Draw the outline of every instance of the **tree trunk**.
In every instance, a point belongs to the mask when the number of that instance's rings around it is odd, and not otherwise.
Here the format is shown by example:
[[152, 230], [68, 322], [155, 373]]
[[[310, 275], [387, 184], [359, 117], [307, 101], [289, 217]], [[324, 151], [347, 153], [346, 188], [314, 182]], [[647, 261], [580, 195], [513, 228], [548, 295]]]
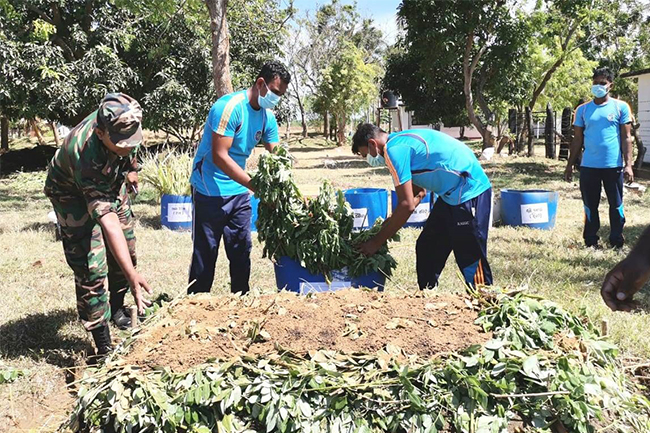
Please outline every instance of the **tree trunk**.
[[459, 129], [459, 139], [463, 140], [464, 138], [465, 140], [465, 126], [460, 126]]
[[345, 134], [346, 124], [346, 120], [345, 115], [339, 115], [337, 120], [337, 144], [339, 147], [344, 145], [346, 140]]
[[0, 117], [0, 150], [9, 150], [9, 120], [5, 117]]
[[329, 119], [329, 115], [328, 111], [324, 111], [323, 116], [323, 134], [325, 138], [325, 139], [329, 139], [330, 129]]
[[58, 129], [55, 124], [55, 123], [51, 121], [49, 124], [52, 130], [55, 142], [56, 147], [59, 147], [60, 143], [60, 137], [59, 139]]
[[34, 132], [39, 143], [39, 145], [46, 145], [46, 143], [39, 129], [35, 120], [31, 119], [30, 121], [29, 119], [29, 123]]
[[307, 138], [308, 136], [308, 132], [305, 114], [305, 110], [300, 97], [297, 97], [297, 99], [299, 107], [301, 119], [302, 132], [302, 136], [303, 138]]
[[463, 62], [464, 82], [464, 92], [467, 112], [470, 121], [481, 135], [483, 139], [483, 149], [488, 148], [489, 138], [489, 132], [485, 126], [477, 116], [474, 107], [474, 102], [472, 90], [472, 85], [473, 73], [480, 58], [487, 48], [487, 45], [484, 45], [475, 56], [470, 63], [470, 58], [473, 46], [474, 32], [470, 32], [467, 36], [466, 44]]
[[229, 66], [230, 61], [229, 52], [229, 36], [226, 11], [227, 12], [228, 0], [206, 0], [206, 4], [209, 12], [212, 42], [212, 51], [213, 77], [215, 90], [218, 98], [233, 91], [230, 71]]
[[639, 133], [640, 123], [634, 121], [631, 127], [631, 131], [632, 135], [636, 142], [637, 148], [637, 158], [634, 165], [638, 170], [642, 167], [646, 150], [644, 146]]

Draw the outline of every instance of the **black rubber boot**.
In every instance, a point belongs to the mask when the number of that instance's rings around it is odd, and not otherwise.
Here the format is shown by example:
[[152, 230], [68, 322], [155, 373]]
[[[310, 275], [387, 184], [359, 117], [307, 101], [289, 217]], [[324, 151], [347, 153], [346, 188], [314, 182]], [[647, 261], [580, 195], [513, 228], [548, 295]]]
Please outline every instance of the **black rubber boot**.
[[109, 301], [111, 309], [111, 317], [113, 322], [118, 329], [123, 330], [127, 329], [131, 327], [131, 321], [129, 312], [124, 306], [124, 299], [126, 294], [128, 290], [123, 290], [119, 291], [115, 290], [116, 291], [111, 291]]
[[97, 356], [101, 357], [104, 356], [112, 351], [112, 345], [111, 340], [110, 329], [108, 325], [105, 325], [100, 327], [96, 328], [91, 331], [95, 344], [97, 351]]
[[128, 310], [124, 306], [113, 313], [112, 314], [112, 320], [115, 325], [118, 329], [123, 330], [130, 328], [132, 324], [131, 318]]

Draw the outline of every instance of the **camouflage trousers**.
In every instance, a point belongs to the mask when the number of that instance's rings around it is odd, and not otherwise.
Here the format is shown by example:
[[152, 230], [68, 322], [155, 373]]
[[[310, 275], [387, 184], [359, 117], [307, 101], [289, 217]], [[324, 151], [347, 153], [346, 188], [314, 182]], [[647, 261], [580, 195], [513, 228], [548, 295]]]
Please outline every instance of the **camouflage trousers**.
[[[89, 331], [106, 324], [111, 317], [111, 305], [122, 306], [124, 297], [129, 288], [128, 281], [107, 245], [100, 224], [89, 216], [85, 200], [80, 196], [58, 196], [49, 198], [53, 205], [61, 230], [64, 251], [67, 263], [74, 272], [78, 314], [85, 329]], [[120, 201], [117, 212], [128, 247], [133, 265], [137, 263], [135, 247], [134, 220], [129, 198], [124, 184], [120, 192]]]

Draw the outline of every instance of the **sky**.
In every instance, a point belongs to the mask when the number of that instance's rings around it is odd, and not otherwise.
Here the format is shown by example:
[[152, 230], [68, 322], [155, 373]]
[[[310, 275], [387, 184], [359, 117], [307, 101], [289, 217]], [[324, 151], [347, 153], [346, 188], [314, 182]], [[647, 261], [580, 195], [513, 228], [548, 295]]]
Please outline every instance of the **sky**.
[[[363, 18], [372, 18], [384, 34], [385, 39], [388, 44], [392, 44], [395, 40], [397, 35], [396, 12], [401, 0], [356, 0], [357, 9]], [[294, 7], [299, 10], [299, 15], [303, 15], [305, 11], [309, 11], [312, 15], [321, 5], [329, 3], [329, 0], [294, 0]], [[344, 4], [353, 4], [355, 0], [339, 0]]]

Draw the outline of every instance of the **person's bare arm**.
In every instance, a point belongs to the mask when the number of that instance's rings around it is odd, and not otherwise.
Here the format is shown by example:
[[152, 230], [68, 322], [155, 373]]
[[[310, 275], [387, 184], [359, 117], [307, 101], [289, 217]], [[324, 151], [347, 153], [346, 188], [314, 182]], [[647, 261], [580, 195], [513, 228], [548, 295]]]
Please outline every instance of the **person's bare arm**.
[[415, 209], [420, 200], [419, 193], [417, 199], [413, 196], [414, 192], [411, 180], [405, 183], [396, 187], [396, 191], [398, 199], [398, 205], [394, 210], [390, 218], [388, 218], [382, 226], [378, 234], [368, 241], [358, 246], [359, 250], [364, 254], [370, 256], [376, 253], [387, 240], [396, 234], [399, 229], [404, 226], [410, 216]]
[[621, 148], [623, 153], [624, 161], [624, 175], [627, 182], [634, 182], [633, 159], [633, 148], [631, 130], [631, 124], [627, 123], [620, 126], [620, 132]]
[[98, 219], [111, 252], [122, 270], [128, 281], [135, 301], [140, 314], [144, 314], [144, 307], [151, 305], [151, 302], [145, 298], [142, 292], [143, 288], [148, 294], [152, 294], [152, 290], [146, 280], [134, 268], [128, 248], [127, 242], [125, 237], [117, 214], [113, 212], [109, 212]]
[[254, 191], [251, 185], [251, 178], [232, 158], [228, 153], [232, 145], [233, 141], [233, 137], [226, 137], [212, 132], [212, 157], [215, 164], [229, 177], [252, 191]]
[[575, 164], [583, 146], [584, 140], [584, 128], [578, 126], [574, 126], [574, 137], [570, 147], [569, 157], [567, 163], [564, 175], [565, 180], [568, 182], [572, 181], [573, 177], [573, 168]]

